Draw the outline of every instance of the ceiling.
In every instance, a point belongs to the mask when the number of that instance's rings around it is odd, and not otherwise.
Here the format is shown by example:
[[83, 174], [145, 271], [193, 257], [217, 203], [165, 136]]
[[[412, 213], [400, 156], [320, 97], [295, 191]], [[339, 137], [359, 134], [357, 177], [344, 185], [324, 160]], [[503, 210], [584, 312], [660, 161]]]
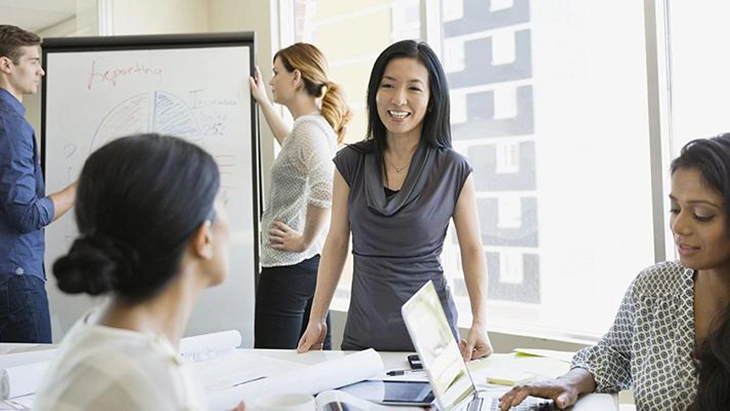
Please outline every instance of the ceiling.
[[2, 24], [9, 24], [18, 26], [29, 31], [37, 32], [69, 19], [76, 15], [76, 4], [77, 0], [0, 0], [0, 13]]

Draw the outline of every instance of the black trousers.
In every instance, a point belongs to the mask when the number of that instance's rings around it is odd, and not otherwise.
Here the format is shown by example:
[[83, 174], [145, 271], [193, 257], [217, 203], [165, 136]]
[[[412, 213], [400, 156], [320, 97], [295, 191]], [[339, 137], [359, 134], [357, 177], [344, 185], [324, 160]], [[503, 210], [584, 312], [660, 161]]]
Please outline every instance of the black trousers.
[[[309, 319], [316, 283], [317, 272], [320, 256], [318, 255], [291, 266], [269, 267], [262, 268], [256, 293], [254, 343], [254, 348], [289, 349], [296, 348], [300, 338], [306, 329]], [[331, 330], [329, 312], [326, 317], [327, 333], [324, 344], [324, 349], [331, 350]]]

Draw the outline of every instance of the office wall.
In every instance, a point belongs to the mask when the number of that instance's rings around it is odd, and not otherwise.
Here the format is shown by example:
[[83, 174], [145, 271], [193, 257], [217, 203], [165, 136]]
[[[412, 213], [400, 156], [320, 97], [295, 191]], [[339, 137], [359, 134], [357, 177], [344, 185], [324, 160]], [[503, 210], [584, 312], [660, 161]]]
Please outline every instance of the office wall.
[[[82, 33], [87, 32], [92, 28], [85, 19], [75, 16], [46, 28], [37, 33], [41, 38], [54, 37], [62, 37], [78, 35], [92, 35]], [[23, 97], [23, 104], [26, 109], [26, 118], [36, 132], [36, 138], [38, 147], [40, 147], [40, 137], [42, 133], [41, 126], [41, 95], [40, 91], [34, 95], [28, 95]], [[84, 15], [93, 14], [88, 9]]]
[[209, 0], [157, 0], [153, 1], [143, 0], [125, 0], [123, 1], [114, 1], [112, 8], [112, 29], [114, 35], [149, 34], [190, 33], [208, 32], [208, 20]]
[[[209, 0], [209, 29], [213, 32], [236, 31], [253, 31], [256, 35], [256, 63], [259, 67], [266, 83], [270, 80], [272, 69], [272, 61], [273, 55], [280, 47], [280, 37], [278, 31], [278, 25], [279, 13], [277, 0]], [[268, 187], [269, 177], [269, 170], [273, 161], [276, 150], [273, 135], [261, 115], [260, 121], [262, 168], [264, 188]]]

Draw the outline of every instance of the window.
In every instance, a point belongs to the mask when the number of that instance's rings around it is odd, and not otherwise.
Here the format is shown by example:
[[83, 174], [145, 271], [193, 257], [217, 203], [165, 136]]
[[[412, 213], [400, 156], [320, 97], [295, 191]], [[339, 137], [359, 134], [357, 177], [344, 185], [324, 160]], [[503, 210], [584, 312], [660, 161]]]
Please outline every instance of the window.
[[[648, 129], [646, 50], [644, 44], [644, 4], [627, 0], [608, 2], [597, 0], [544, 2], [525, 0], [423, 0], [438, 17], [440, 37], [427, 39], [439, 51], [449, 80], [452, 100], [452, 126], [455, 148], [469, 158], [474, 170], [481, 231], [489, 272], [488, 309], [491, 328], [559, 337], [597, 338], [608, 329], [627, 286], [640, 270], [654, 263]], [[347, 139], [355, 142], [365, 137], [365, 88], [374, 59], [388, 44], [404, 37], [416, 38], [426, 20], [417, 1], [382, 1], [342, 2], [334, 0], [300, 0], [296, 3], [316, 4], [317, 14], [309, 14], [295, 40], [317, 43], [329, 58], [332, 79], [343, 84], [357, 113]], [[460, 325], [469, 326], [470, 314], [455, 234], [451, 229], [441, 258], [459, 307]], [[350, 277], [344, 274], [332, 308], [346, 308]], [[368, 32], [368, 36], [338, 36], [338, 32]]]
[[723, 51], [727, 46], [726, 20], [730, 13], [730, 3], [722, 0], [709, 0], [701, 3], [683, 2], [667, 2], [669, 22], [668, 39], [671, 58], [670, 66], [671, 78], [671, 114], [672, 136], [671, 153], [674, 158], [685, 143], [695, 138], [707, 137], [730, 131], [730, 118], [727, 111], [728, 106], [727, 97], [730, 93], [730, 77], [727, 69], [730, 65], [730, 55]]
[[[451, 50], [446, 65], [454, 103], [453, 135], [455, 147], [469, 157], [474, 169], [482, 236], [489, 269], [489, 313], [493, 326], [549, 334], [596, 337], [608, 329], [626, 287], [640, 269], [653, 263], [653, 243], [649, 171], [648, 132], [643, 4], [625, 1], [620, 6], [599, 1], [568, 2], [458, 0], [462, 12], [442, 19], [443, 50]], [[460, 315], [470, 313], [459, 267], [447, 267], [455, 292], [461, 296]], [[615, 21], [622, 21], [621, 30], [616, 30]]]

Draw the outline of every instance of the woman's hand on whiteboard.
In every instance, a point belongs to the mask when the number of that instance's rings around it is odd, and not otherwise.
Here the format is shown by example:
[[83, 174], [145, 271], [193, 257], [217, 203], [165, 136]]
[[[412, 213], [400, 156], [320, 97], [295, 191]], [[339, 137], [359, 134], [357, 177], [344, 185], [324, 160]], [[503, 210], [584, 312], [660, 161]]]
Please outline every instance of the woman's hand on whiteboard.
[[259, 104], [263, 104], [264, 102], [268, 102], [268, 97], [266, 93], [265, 88], [261, 74], [258, 65], [255, 68], [254, 76], [249, 78], [251, 93], [253, 97]]
[[245, 411], [245, 405], [243, 401], [242, 401], [231, 411]]
[[279, 221], [274, 221], [269, 232], [269, 238], [270, 246], [275, 249], [300, 253], [306, 250], [307, 246], [304, 242], [303, 236], [284, 223]]
[[322, 350], [327, 332], [327, 326], [325, 322], [314, 322], [310, 321], [304, 333], [300, 339], [296, 352], [303, 353], [313, 350]]

